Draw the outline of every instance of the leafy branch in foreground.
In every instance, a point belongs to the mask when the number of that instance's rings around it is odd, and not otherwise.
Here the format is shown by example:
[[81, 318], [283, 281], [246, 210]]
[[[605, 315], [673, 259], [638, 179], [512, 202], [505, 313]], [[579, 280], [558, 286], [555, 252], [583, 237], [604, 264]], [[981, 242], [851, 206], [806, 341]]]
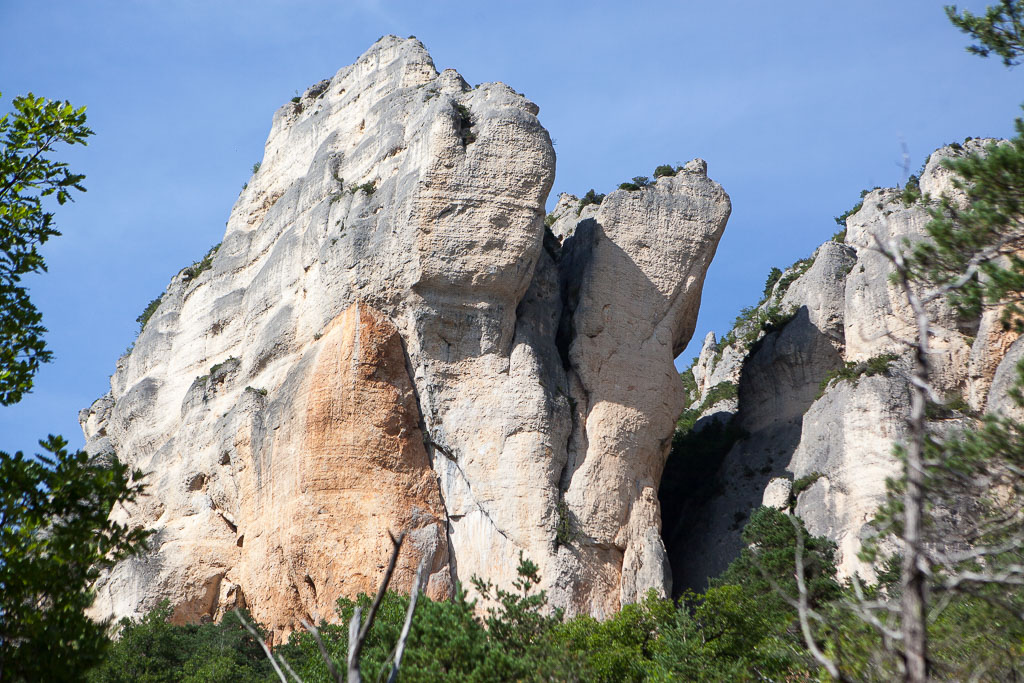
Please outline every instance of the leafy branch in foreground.
[[0, 677], [4, 680], [76, 680], [87, 666], [97, 661], [107, 647], [106, 624], [94, 622], [84, 613], [94, 598], [90, 587], [104, 568], [143, 550], [148, 532], [109, 519], [114, 507], [135, 501], [142, 492], [141, 472], [133, 471], [113, 457], [107, 463], [91, 458], [85, 451], [69, 452], [63, 438], [52, 436], [40, 443], [45, 452], [32, 459], [20, 452], [10, 455], [0, 452], [0, 481], [5, 482], [0, 494], [0, 592], [4, 596], [0, 616]]
[[50, 101], [30, 94], [12, 100], [14, 112], [0, 117], [0, 405], [9, 405], [17, 402], [32, 388], [34, 375], [41, 364], [50, 360], [52, 355], [45, 345], [41, 314], [32, 302], [21, 280], [24, 275], [46, 271], [46, 265], [37, 248], [59, 233], [53, 222], [53, 213], [43, 210], [43, 198], [53, 196], [61, 206], [72, 198], [72, 191], [84, 192], [83, 175], [72, 173], [67, 163], [50, 159], [47, 155], [59, 144], [84, 144], [92, 132], [85, 124], [85, 108], [73, 108], [71, 103]]
[[969, 52], [984, 57], [994, 54], [1001, 58], [1005, 66], [1010, 67], [1019, 64], [1024, 54], [1024, 4], [1018, 0], [1001, 0], [999, 4], [987, 7], [984, 16], [976, 15], [967, 10], [958, 13], [956, 5], [945, 6], [946, 15], [955, 26], [975, 39], [979, 42], [966, 48]]

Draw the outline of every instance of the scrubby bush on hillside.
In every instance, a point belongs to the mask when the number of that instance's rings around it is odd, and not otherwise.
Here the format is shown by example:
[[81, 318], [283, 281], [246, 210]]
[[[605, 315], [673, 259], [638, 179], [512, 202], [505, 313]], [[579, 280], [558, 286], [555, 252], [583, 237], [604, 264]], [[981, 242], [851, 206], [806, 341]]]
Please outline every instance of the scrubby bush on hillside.
[[656, 167], [653, 173], [654, 178], [675, 176], [679, 169], [667, 164], [663, 165]]
[[892, 363], [898, 359], [898, 355], [893, 353], [885, 353], [860, 362], [846, 362], [844, 366], [828, 373], [821, 383], [819, 393], [820, 397], [832, 384], [847, 380], [856, 383], [861, 377], [870, 376], [886, 373]]
[[86, 680], [93, 683], [222, 683], [268, 680], [273, 671], [260, 646], [233, 613], [226, 613], [221, 622], [178, 626], [170, 624], [172, 611], [166, 599], [138, 622], [122, 619], [117, 630], [117, 640], [111, 647], [102, 664], [88, 673]]
[[618, 189], [629, 191], [637, 191], [642, 189], [651, 185], [652, 181], [646, 176], [636, 176], [638, 177], [633, 177], [631, 182], [627, 182], [620, 184]]
[[593, 205], [600, 205], [606, 195], [596, 193], [592, 187], [581, 199], [577, 208], [577, 215], [579, 215], [586, 206]]
[[136, 320], [140, 325], [140, 332], [144, 329], [149, 320], [159, 307], [162, 300], [163, 294], [162, 294], [149, 302], [146, 307]]
[[221, 246], [220, 242], [209, 249], [203, 258], [184, 269], [183, 274], [187, 282], [195, 279], [202, 273], [212, 267], [212, 262], [213, 258]]

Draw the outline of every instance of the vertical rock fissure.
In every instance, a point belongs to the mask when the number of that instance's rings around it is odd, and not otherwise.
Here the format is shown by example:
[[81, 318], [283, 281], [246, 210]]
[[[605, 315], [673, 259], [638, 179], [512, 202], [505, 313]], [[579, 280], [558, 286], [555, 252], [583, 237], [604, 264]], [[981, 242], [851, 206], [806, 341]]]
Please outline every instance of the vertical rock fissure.
[[448, 566], [452, 582], [458, 581], [457, 575], [455, 556], [451, 541], [452, 527], [447, 504], [437, 471], [434, 467], [435, 450], [440, 450], [431, 437], [425, 419], [418, 388], [413, 380], [415, 376], [410, 355], [404, 338], [399, 334], [398, 336], [406, 372], [410, 380], [411, 391], [416, 407], [418, 424], [426, 452], [432, 469], [434, 473], [434, 479], [444, 514], [445, 542], [447, 546]]

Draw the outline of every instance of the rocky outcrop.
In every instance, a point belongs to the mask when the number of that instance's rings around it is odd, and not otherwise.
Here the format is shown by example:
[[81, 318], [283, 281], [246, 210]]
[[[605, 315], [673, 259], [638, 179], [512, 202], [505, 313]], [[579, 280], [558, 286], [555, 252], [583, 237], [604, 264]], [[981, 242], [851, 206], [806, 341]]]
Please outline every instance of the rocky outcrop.
[[[905, 204], [900, 190], [878, 189], [865, 193], [861, 207], [847, 218], [845, 230], [768, 283], [764, 299], [740, 318], [738, 325], [720, 343], [710, 333], [691, 369], [690, 411], [695, 432], [672, 453], [670, 484], [684, 478], [688, 469], [704, 472], [710, 467], [687, 454], [714, 450], [713, 482], [698, 492], [668, 485], [660, 491], [664, 507], [678, 512], [664, 521], [676, 588], [702, 588], [739, 553], [741, 529], [752, 509], [762, 504], [791, 510], [803, 518], [810, 532], [836, 541], [840, 574], [871, 575], [871, 568], [856, 557], [863, 539], [877, 533], [870, 523], [886, 492], [886, 479], [900, 473], [892, 448], [904, 439], [909, 408], [908, 380], [910, 353], [906, 343], [915, 332], [905, 299], [889, 279], [892, 267], [877, 245], [924, 239], [930, 214], [918, 203]], [[980, 321], [962, 321], [943, 300], [931, 303], [933, 386], [951, 407], [933, 426], [941, 431], [944, 422], [962, 422], [965, 408], [1011, 412], [1017, 409], [1006, 393], [1014, 375], [1019, 341], [998, 324], [998, 312], [985, 314]], [[941, 166], [942, 159], [982, 150], [988, 139], [938, 149], [929, 159], [920, 177], [920, 190], [935, 197], [943, 193], [958, 197], [949, 171]], [[735, 385], [736, 409], [724, 414], [721, 403], [709, 406], [709, 399], [722, 384]], [[701, 440], [699, 430], [712, 417], [729, 421], [725, 439], [719, 431]]]
[[99, 581], [95, 615], [136, 616], [168, 597], [179, 621], [215, 618], [235, 604], [246, 604], [258, 620], [280, 635], [305, 616], [333, 618], [333, 602], [377, 585], [390, 545], [387, 532], [411, 531], [394, 583], [406, 590], [422, 555], [433, 555], [428, 593], [440, 598], [474, 575], [510, 585], [521, 553], [537, 563], [552, 602], [574, 613], [607, 614], [651, 588], [666, 594], [670, 580], [656, 490], [685, 392], [672, 363], [693, 332], [703, 279], [729, 214], [729, 199], [699, 160], [634, 192], [620, 190], [579, 212], [580, 200], [563, 194], [546, 231], [544, 209], [554, 172], [554, 152], [535, 105], [500, 82], [471, 87], [452, 69], [439, 74], [419, 41], [384, 37], [353, 64], [276, 111], [262, 164], [233, 207], [223, 242], [208, 263], [199, 263], [175, 276], [129, 354], [119, 359], [109, 393], [80, 415], [90, 451], [111, 450], [148, 474], [149, 494], [120, 517], [155, 531], [149, 554], [125, 561]]

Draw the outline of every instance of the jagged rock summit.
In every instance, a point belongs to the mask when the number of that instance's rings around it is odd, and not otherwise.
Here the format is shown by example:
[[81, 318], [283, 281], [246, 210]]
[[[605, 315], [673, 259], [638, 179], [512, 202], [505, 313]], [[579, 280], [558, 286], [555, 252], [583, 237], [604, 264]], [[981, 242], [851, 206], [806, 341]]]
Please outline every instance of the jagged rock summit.
[[149, 474], [148, 496], [119, 516], [155, 531], [149, 553], [122, 563], [99, 582], [95, 615], [136, 617], [167, 597], [179, 621], [213, 618], [241, 603], [278, 635], [292, 629], [299, 618], [333, 617], [336, 598], [374, 589], [390, 547], [387, 532], [410, 531], [395, 578], [407, 590], [422, 555], [432, 554], [428, 593], [439, 598], [475, 574], [508, 586], [522, 554], [536, 562], [553, 603], [575, 613], [607, 614], [651, 588], [665, 594], [670, 581], [657, 498], [659, 479], [685, 393], [672, 361], [693, 332], [703, 279], [730, 212], [729, 198], [698, 160], [638, 191], [616, 191], [580, 212], [578, 199], [563, 194], [548, 232], [544, 213], [556, 157], [535, 105], [500, 82], [471, 87], [452, 69], [439, 74], [419, 41], [387, 36], [357, 60], [276, 111], [262, 163], [231, 211], [223, 242], [210, 261], [175, 275], [130, 353], [119, 359], [109, 392], [80, 415], [90, 452], [112, 451]]

